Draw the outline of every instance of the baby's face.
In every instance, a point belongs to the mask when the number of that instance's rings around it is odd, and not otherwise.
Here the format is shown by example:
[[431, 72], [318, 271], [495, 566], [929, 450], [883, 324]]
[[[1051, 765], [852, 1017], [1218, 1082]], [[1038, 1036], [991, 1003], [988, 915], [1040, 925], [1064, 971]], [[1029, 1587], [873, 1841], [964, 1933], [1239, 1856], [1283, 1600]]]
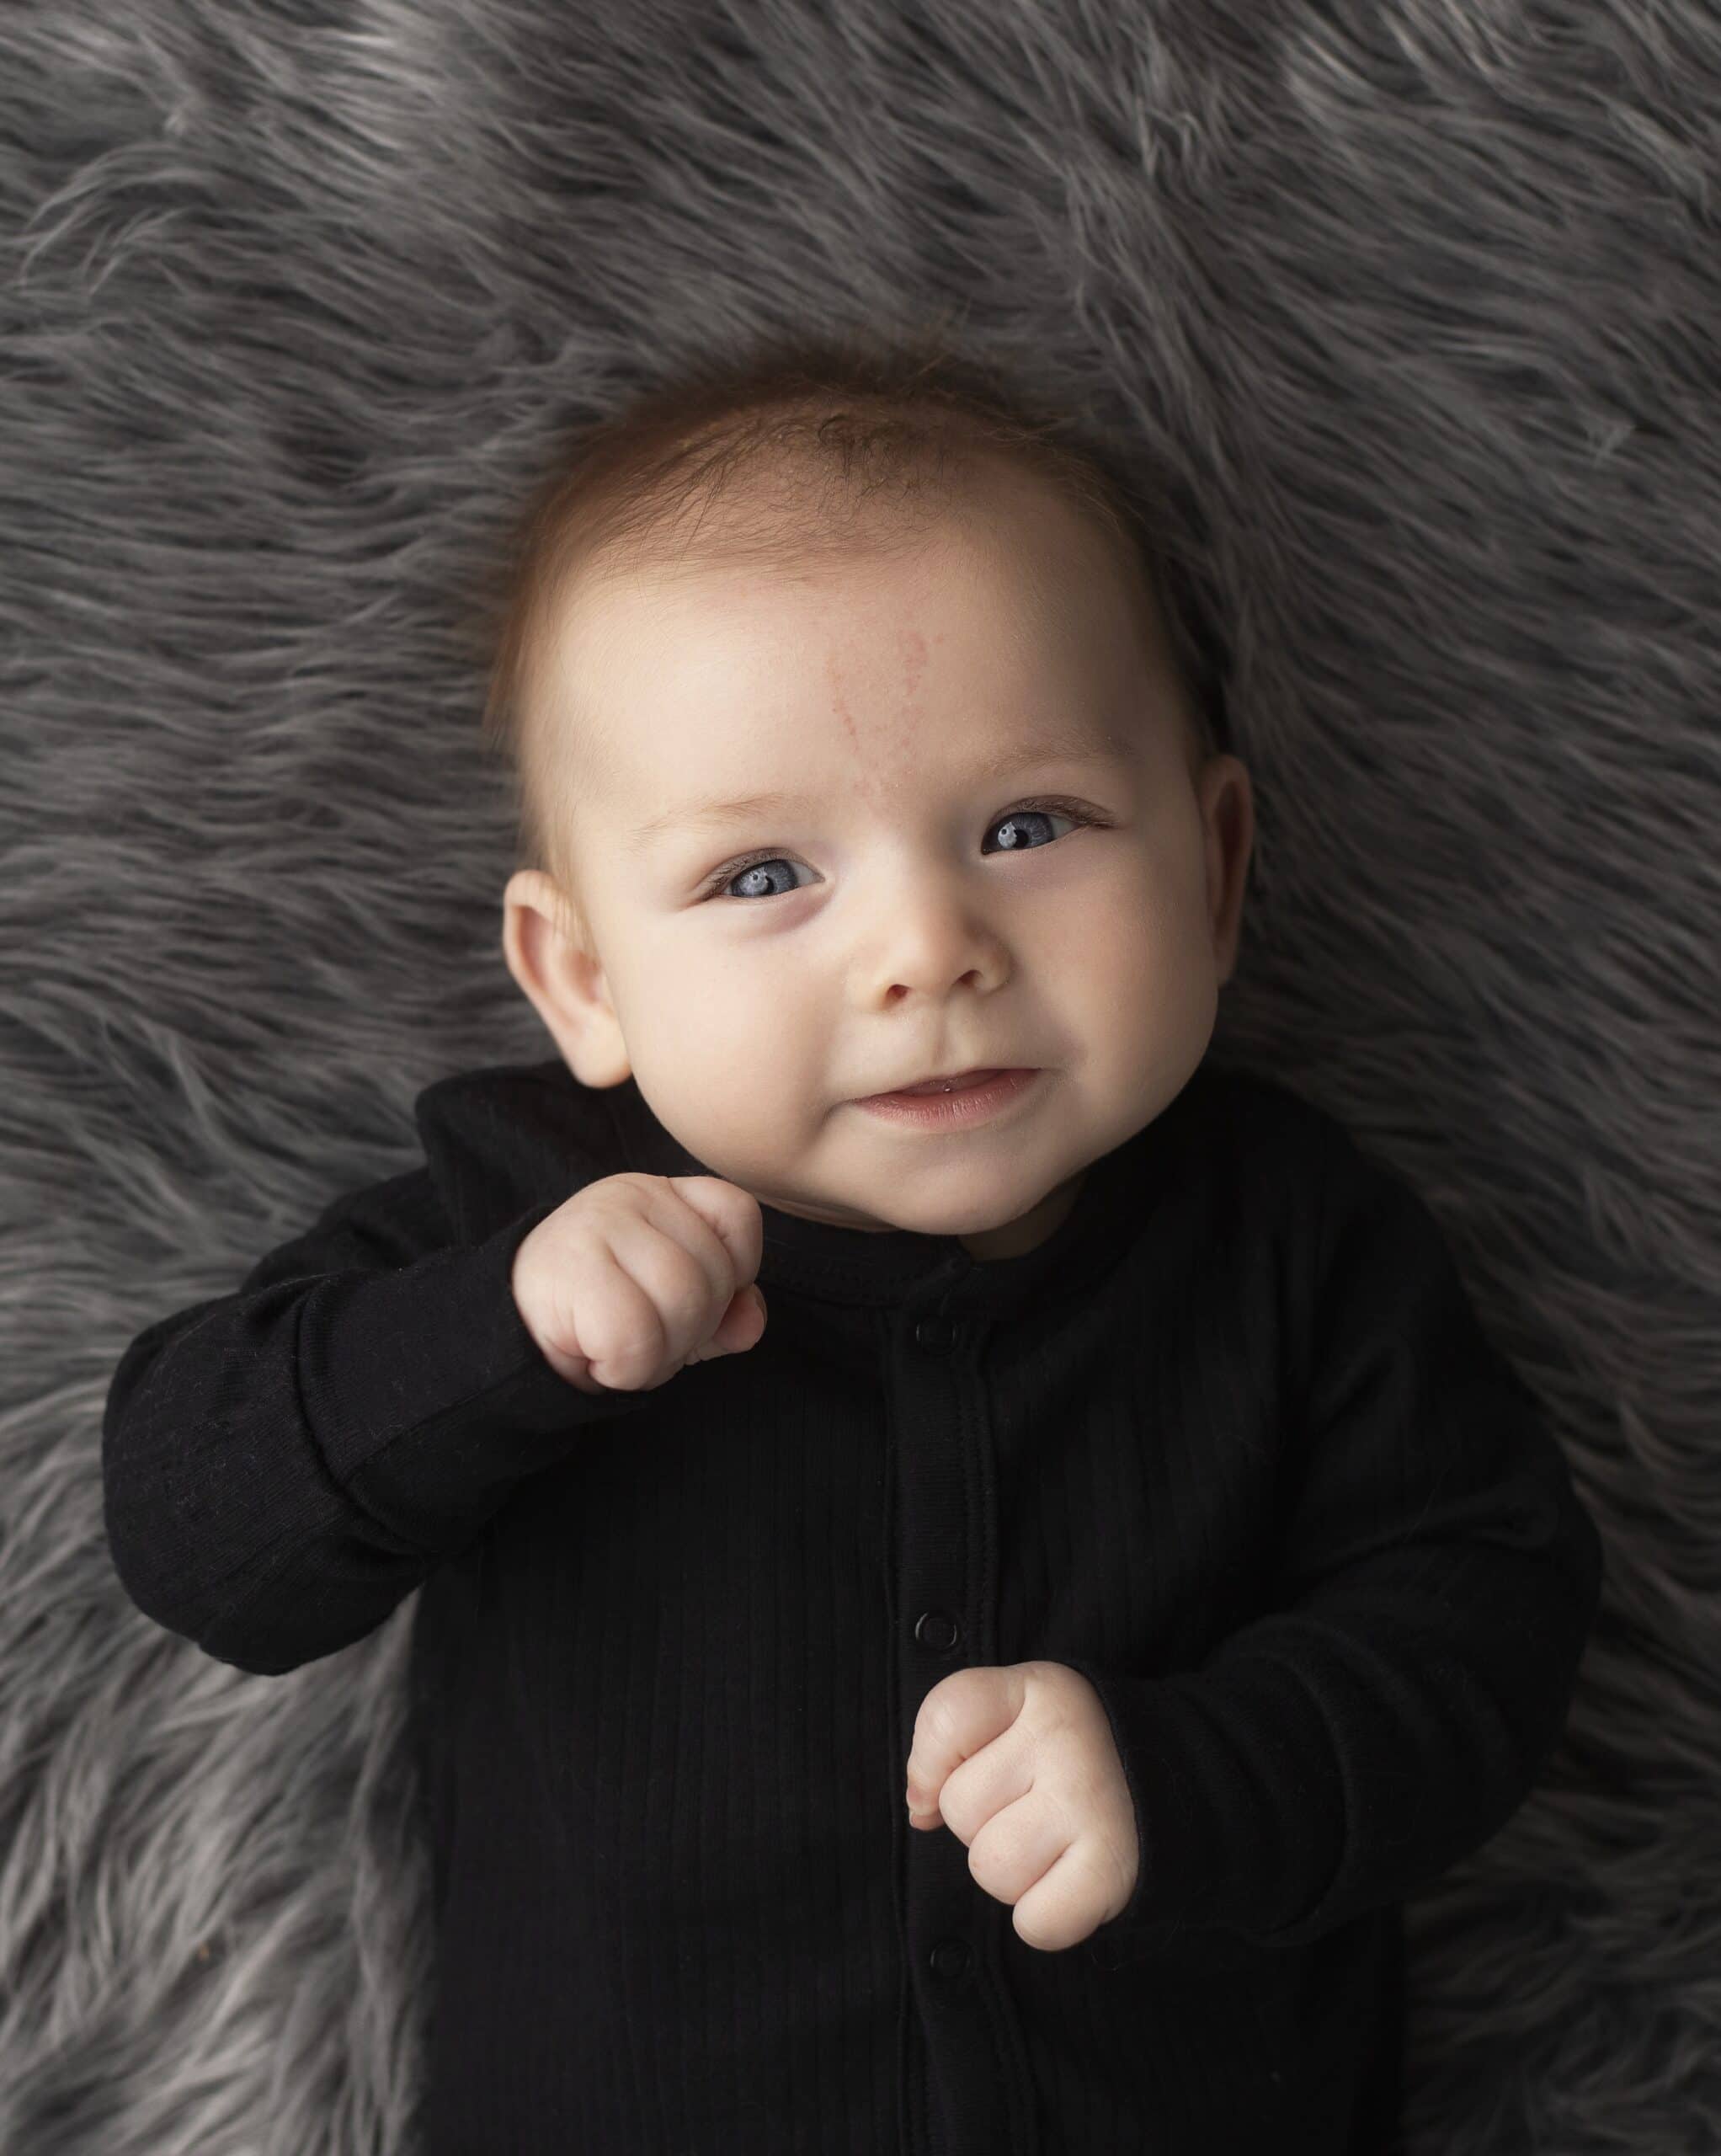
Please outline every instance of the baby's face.
[[[582, 583], [562, 622], [551, 676], [557, 710], [578, 700], [584, 741], [574, 833], [584, 941], [557, 935], [547, 884], [527, 871], [506, 892], [506, 956], [577, 1077], [599, 1086], [633, 1075], [660, 1123], [714, 1171], [784, 1212], [849, 1227], [959, 1235], [978, 1256], [1010, 1256], [1056, 1227], [1090, 1163], [1143, 1128], [1179, 1091], [1212, 1039], [1219, 987], [1232, 970], [1253, 821], [1246, 769], [1227, 755], [1192, 776], [1174, 676], [1106, 539], [1060, 502], [1010, 474], [985, 515], [940, 525], [912, 552], [807, 576], [727, 568]], [[1031, 1068], [1037, 1075], [1002, 1111], [974, 1123], [907, 1128], [856, 1105], [861, 1097], [970, 1068]]]

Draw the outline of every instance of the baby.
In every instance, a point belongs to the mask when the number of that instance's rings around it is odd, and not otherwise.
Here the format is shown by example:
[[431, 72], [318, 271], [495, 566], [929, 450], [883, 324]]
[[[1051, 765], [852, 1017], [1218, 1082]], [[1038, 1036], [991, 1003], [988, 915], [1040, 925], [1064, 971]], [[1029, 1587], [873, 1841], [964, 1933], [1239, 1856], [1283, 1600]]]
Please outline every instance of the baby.
[[825, 340], [755, 353], [643, 399], [581, 441], [521, 520], [486, 723], [519, 765], [523, 861], [504, 892], [504, 953], [557, 1054], [439, 1080], [417, 1102], [423, 1165], [337, 1202], [228, 1295], [162, 1320], [126, 1348], [104, 1421], [107, 1527], [119, 1575], [143, 1611], [240, 1669], [281, 1674], [366, 1636], [413, 1592], [412, 1701], [438, 1923], [424, 2122], [427, 2156], [768, 2156], [768, 2152], [1375, 2156], [1396, 2146], [1403, 2024], [1401, 1903], [1490, 1838], [1525, 1800], [1558, 1738], [1601, 1589], [1601, 1543], [1529, 1391], [1484, 1337], [1426, 1204], [1312, 1103], [1209, 1055], [1220, 990], [1235, 969], [1254, 814], [1198, 626], [1173, 600], [1171, 550], [1109, 462], [975, 366]]

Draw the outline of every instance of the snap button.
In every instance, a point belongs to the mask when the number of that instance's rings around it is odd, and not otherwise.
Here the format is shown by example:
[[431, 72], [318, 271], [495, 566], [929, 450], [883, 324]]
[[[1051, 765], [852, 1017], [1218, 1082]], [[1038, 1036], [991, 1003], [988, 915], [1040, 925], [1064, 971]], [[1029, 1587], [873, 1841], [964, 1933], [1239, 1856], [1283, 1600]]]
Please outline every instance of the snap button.
[[943, 1354], [950, 1353], [956, 1345], [959, 1336], [959, 1330], [955, 1321], [943, 1315], [931, 1315], [918, 1320], [914, 1334], [916, 1344], [932, 1353]]
[[928, 1611], [919, 1616], [914, 1627], [914, 1637], [919, 1643], [934, 1652], [942, 1653], [951, 1652], [961, 1637], [961, 1627], [958, 1622], [948, 1614], [941, 1611]]
[[961, 1939], [952, 1938], [939, 1941], [930, 1949], [928, 1957], [929, 1967], [940, 1982], [954, 1983], [967, 1974], [972, 1959], [972, 1951], [967, 1942]]

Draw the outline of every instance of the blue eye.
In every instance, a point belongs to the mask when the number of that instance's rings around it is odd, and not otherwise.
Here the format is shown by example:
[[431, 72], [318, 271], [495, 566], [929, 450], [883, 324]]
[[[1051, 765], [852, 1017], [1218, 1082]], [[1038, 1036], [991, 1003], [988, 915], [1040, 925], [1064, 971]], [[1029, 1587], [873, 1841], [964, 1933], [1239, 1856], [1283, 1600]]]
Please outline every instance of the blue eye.
[[[1102, 826], [1102, 819], [1084, 805], [1060, 798], [1021, 804], [994, 820], [988, 829], [1015, 827], [1015, 835], [997, 851], [1013, 851], [1042, 850], [1030, 844], [1021, 835], [1022, 826], [1031, 819], [1061, 818], [1079, 825]], [[789, 862], [787, 856], [763, 851], [718, 870], [701, 890], [701, 899], [727, 895], [727, 885], [759, 869]], [[768, 890], [745, 894], [756, 899], [786, 895], [788, 892]], [[790, 884], [788, 891], [804, 887]]]

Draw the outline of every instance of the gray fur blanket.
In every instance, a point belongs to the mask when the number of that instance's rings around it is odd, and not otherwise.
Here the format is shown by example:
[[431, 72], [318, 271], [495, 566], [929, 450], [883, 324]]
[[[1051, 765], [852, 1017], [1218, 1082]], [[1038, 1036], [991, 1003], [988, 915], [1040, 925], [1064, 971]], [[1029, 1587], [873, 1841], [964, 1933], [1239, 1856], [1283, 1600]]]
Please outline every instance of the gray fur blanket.
[[1260, 820], [1243, 955], [1215, 1046], [1305, 1091], [1403, 1170], [1442, 1217], [1487, 1326], [1542, 1396], [1607, 1546], [1606, 1597], [1558, 1758], [1505, 1831], [1409, 1908], [1412, 2156], [1721, 2148], [1720, 1449], [1717, 559], [1721, 536], [1721, 19], [1711, 0], [26, 0], [0, 15], [0, 467], [4, 755], [0, 1009], [5, 1232], [0, 1348], [0, 2153], [19, 2156], [410, 2156], [428, 1956], [428, 1884], [402, 1720], [408, 1604], [375, 1636], [281, 1680], [248, 1678], [152, 1625], [110, 1571], [101, 1516], [98, 1418], [119, 1350], [148, 1321], [219, 1293], [340, 1191], [413, 1166], [412, 1098], [445, 1071], [551, 1052], [498, 947], [513, 820], [504, 771], [478, 744], [479, 680], [456, 630], [465, 592], [553, 430], [719, 339], [796, 320], [914, 324], [954, 301], [967, 340], [1186, 478]]

